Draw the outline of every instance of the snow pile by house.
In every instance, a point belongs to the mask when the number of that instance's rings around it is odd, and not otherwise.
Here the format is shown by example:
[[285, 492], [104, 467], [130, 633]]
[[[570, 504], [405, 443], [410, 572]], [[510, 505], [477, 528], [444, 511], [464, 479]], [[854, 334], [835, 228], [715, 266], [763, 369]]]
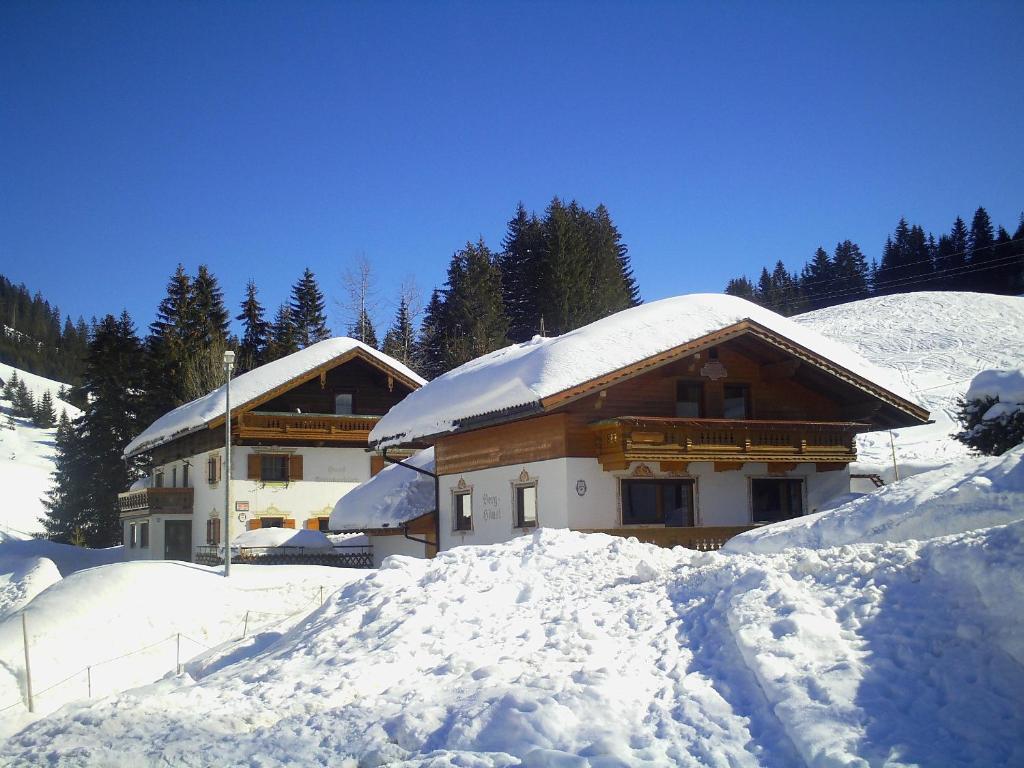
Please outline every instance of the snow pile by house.
[[[422, 385], [426, 380], [398, 361], [354, 339], [338, 337], [319, 342], [297, 352], [240, 375], [231, 382], [232, 408], [238, 408], [276, 388], [323, 365], [344, 354], [358, 350], [397, 372], [410, 381]], [[225, 414], [226, 387], [222, 386], [206, 395], [176, 408], [158, 419], [125, 447], [125, 456], [137, 454], [169, 440], [205, 427], [207, 423]]]
[[[87, 699], [90, 687], [94, 698], [157, 680], [194, 657], [214, 649], [217, 654], [236, 652], [244, 631], [251, 635], [268, 623], [275, 624], [273, 638], [283, 630], [279, 622], [290, 614], [307, 613], [319, 605], [321, 586], [325, 597], [345, 583], [365, 575], [365, 571], [313, 566], [233, 566], [231, 579], [224, 579], [218, 570], [175, 562], [143, 561], [105, 565], [75, 572], [62, 579], [54, 574], [51, 560], [37, 559], [35, 570], [23, 575], [24, 589], [37, 593], [21, 600], [18, 613], [8, 610], [0, 619], [0, 733], [10, 732], [25, 724], [28, 717], [24, 705], [13, 706], [24, 699], [24, 652], [21, 614], [26, 615], [37, 714], [51, 712], [69, 702]], [[8, 547], [0, 543], [0, 560]], [[9, 587], [17, 581], [12, 571]]]
[[[964, 292], [919, 292], [873, 298], [819, 310], [792, 318], [799, 324], [851, 349], [878, 364], [894, 370], [915, 401], [928, 409], [935, 424], [893, 430], [896, 456], [902, 478], [968, 456], [968, 448], [950, 437], [962, 428], [957, 419], [958, 400], [964, 397], [971, 381], [979, 372], [989, 369], [1018, 369], [1024, 359], [1024, 298]], [[895, 479], [888, 431], [858, 436], [858, 460], [853, 471], [881, 473], [888, 483]]]
[[370, 436], [371, 443], [399, 444], [452, 430], [458, 421], [480, 415], [513, 409], [536, 407], [543, 398], [666, 351], [747, 319], [752, 320], [906, 400], [914, 400], [905, 392], [898, 379], [841, 344], [831, 341], [810, 328], [738, 297], [720, 294], [696, 294], [665, 299], [628, 309], [555, 338], [536, 338], [490, 353], [450, 371], [403, 400], [378, 422]]
[[[11, 402], [0, 399], [0, 488], [4, 488], [4, 502], [0, 509], [0, 532], [16, 533], [28, 536], [44, 532], [39, 519], [46, 512], [42, 501], [48, 494], [52, 484], [52, 473], [54, 469], [54, 449], [55, 429], [42, 429], [34, 427], [29, 419], [14, 417], [14, 430], [3, 428], [11, 407]], [[0, 363], [0, 379], [7, 382], [15, 372], [19, 380], [23, 381], [37, 403], [45, 392], [50, 392], [58, 418], [63, 409], [72, 420], [81, 414], [80, 410], [57, 397], [59, 390], [67, 385]]]
[[55, 755], [73, 755], [75, 765], [609, 766], [720, 765], [1007, 765], [1024, 763], [1024, 494], [1020, 483], [1021, 451], [997, 460], [974, 460], [913, 481], [918, 534], [952, 530], [942, 501], [951, 493], [974, 525], [1002, 519], [985, 511], [1004, 504], [1011, 522], [937, 537], [882, 543], [859, 542], [893, 521], [894, 500], [883, 493], [838, 512], [860, 521], [833, 535], [824, 526], [813, 548], [746, 553], [663, 550], [631, 540], [548, 529], [495, 546], [455, 548], [431, 561], [394, 557], [366, 578], [352, 583], [277, 641], [231, 663], [192, 667], [195, 673], [108, 698], [87, 709], [68, 709], [22, 731], [0, 748], [0, 761], [36, 765]]
[[[433, 478], [402, 465], [392, 464], [385, 467], [375, 476], [341, 497], [335, 506], [330, 519], [331, 530], [362, 530], [395, 527], [433, 511], [435, 506], [435, 491]], [[430, 472], [434, 472], [434, 449], [430, 447], [404, 460], [405, 464]]]
[[326, 535], [319, 530], [276, 528], [262, 528], [243, 532], [234, 538], [232, 542], [232, 547], [300, 547], [308, 549], [331, 549], [333, 545]]

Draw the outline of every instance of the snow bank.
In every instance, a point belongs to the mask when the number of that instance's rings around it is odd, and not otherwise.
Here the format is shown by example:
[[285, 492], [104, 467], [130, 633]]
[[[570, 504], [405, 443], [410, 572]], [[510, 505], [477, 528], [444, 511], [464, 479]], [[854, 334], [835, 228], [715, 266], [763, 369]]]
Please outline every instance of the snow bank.
[[[815, 311], [793, 318], [796, 322], [850, 348], [878, 364], [892, 369], [916, 401], [928, 409], [934, 424], [894, 430], [897, 459], [902, 477], [944, 465], [969, 456], [969, 448], [950, 437], [962, 429], [957, 419], [958, 400], [965, 396], [970, 382], [979, 372], [991, 369], [1018, 369], [1024, 359], [1024, 298], [964, 292], [919, 292], [872, 298]], [[888, 483], [894, 480], [888, 431], [858, 435], [858, 460], [853, 471], [882, 473]]]
[[1024, 520], [1024, 445], [997, 457], [964, 459], [944, 468], [913, 476], [832, 509], [747, 532], [730, 540], [723, 550], [735, 553], [774, 553], [792, 547], [824, 548], [864, 542], [894, 542], [914, 539], [921, 540]]
[[30, 557], [26, 558], [0, 558], [0, 619], [5, 617], [19, 610], [29, 603], [35, 596], [62, 578], [54, 563], [47, 558]]
[[[382, 363], [410, 381], [419, 384], [426, 383], [424, 379], [398, 361], [356, 340], [345, 337], [338, 337], [319, 342], [297, 352], [240, 375], [231, 382], [233, 408], [238, 408], [268, 392], [338, 357], [357, 349]], [[155, 446], [184, 434], [203, 428], [208, 422], [224, 414], [226, 389], [223, 385], [211, 393], [178, 407], [158, 419], [125, 447], [125, 456], [130, 456], [150, 449]]]
[[[750, 554], [659, 549], [633, 540], [544, 529], [500, 545], [454, 548], [431, 560], [389, 557], [380, 570], [344, 588], [319, 610], [276, 640], [226, 665], [213, 665], [201, 680], [172, 679], [40, 721], [0, 746], [0, 761], [32, 763], [71, 753], [80, 766], [234, 765], [459, 766], [722, 766], [1024, 765], [1024, 525], [1017, 464], [981, 461], [948, 469], [946, 477], [916, 478], [918, 531], [950, 530], [943, 498], [959, 493], [973, 524], [988, 525], [994, 519], [971, 511], [980, 497], [987, 508], [1001, 497], [1018, 510], [1015, 522], [936, 538]], [[893, 488], [876, 497], [873, 519], [888, 521]], [[866, 526], [860, 540], [876, 535]], [[927, 522], [930, 508], [941, 521]], [[859, 538], [841, 533], [829, 540]]]
[[[182, 664], [212, 647], [241, 638], [248, 614], [250, 632], [276, 617], [318, 606], [321, 586], [328, 595], [340, 585], [365, 575], [365, 571], [311, 566], [233, 566], [231, 579], [224, 579], [218, 570], [174, 562], [140, 561], [92, 568], [69, 575], [35, 596], [24, 608], [29, 634], [36, 712], [48, 713], [69, 702], [87, 698], [91, 681], [93, 698], [156, 680], [173, 670], [180, 657]], [[0, 708], [22, 700], [24, 667], [21, 612], [0, 620]], [[27, 715], [22, 706], [0, 712], [0, 731], [18, 726]]]
[[[435, 491], [433, 478], [400, 465], [390, 464], [381, 470], [378, 474], [341, 497], [331, 514], [330, 523], [331, 530], [361, 530], [395, 527], [435, 510]], [[430, 447], [405, 460], [405, 463], [430, 472], [434, 472], [434, 449]]]
[[986, 370], [975, 376], [965, 396], [965, 401], [984, 400], [997, 400], [986, 411], [982, 417], [984, 421], [993, 421], [1006, 418], [1024, 409], [1024, 370], [1015, 369], [1011, 370]]
[[44, 558], [52, 561], [62, 576], [66, 577], [77, 571], [123, 561], [123, 546], [100, 549], [92, 549], [53, 542], [45, 539], [30, 538], [15, 534], [0, 533], [0, 567], [4, 567], [9, 560], [19, 560], [29, 558]]
[[243, 532], [233, 539], [232, 547], [276, 547], [280, 546], [295, 547], [301, 547], [309, 549], [332, 549], [332, 543], [325, 534], [318, 530], [277, 528], [263, 528]]
[[555, 338], [535, 337], [532, 341], [512, 346], [485, 355], [439, 377], [395, 406], [371, 431], [370, 441], [384, 445], [399, 444], [452, 430], [459, 420], [494, 412], [536, 406], [541, 399], [747, 319], [756, 322], [905, 399], [913, 401], [893, 374], [878, 367], [843, 345], [775, 313], [738, 297], [718, 294], [697, 294], [670, 298], [631, 308]]

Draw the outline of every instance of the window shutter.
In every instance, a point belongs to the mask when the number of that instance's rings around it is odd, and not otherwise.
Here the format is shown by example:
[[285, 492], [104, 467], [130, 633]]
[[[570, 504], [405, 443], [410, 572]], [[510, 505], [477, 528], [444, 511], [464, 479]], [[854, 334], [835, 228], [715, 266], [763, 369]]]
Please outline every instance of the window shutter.
[[261, 528], [261, 522], [259, 518], [250, 519], [247, 523], [247, 530], [253, 530]]
[[309, 530], [319, 530], [319, 518], [310, 518], [305, 521], [304, 527]]
[[385, 462], [383, 456], [371, 455], [370, 460], [370, 472], [372, 477], [379, 473], [384, 468]]
[[282, 527], [288, 529], [296, 529], [296, 521], [292, 518], [287, 518], [282, 521]]
[[208, 519], [206, 523], [206, 540], [207, 544], [213, 544], [212, 529], [212, 520]]
[[222, 459], [220, 455], [215, 456], [215, 476], [217, 481], [220, 481], [222, 478]]
[[296, 454], [289, 457], [289, 481], [299, 480], [303, 480], [303, 458], [301, 454]]
[[248, 455], [247, 460], [247, 479], [252, 480], [260, 480], [261, 476], [261, 458], [260, 454], [253, 453]]
[[221, 526], [221, 522], [219, 518], [216, 518], [211, 521], [213, 524], [213, 544], [219, 544], [221, 539], [220, 530]]

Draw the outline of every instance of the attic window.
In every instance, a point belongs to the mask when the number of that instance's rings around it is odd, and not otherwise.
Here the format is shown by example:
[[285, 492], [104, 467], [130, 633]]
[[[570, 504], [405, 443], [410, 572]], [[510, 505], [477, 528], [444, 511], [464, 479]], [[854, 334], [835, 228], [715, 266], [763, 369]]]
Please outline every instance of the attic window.
[[339, 393], [335, 395], [335, 408], [334, 413], [337, 415], [351, 415], [354, 413], [353, 406], [353, 395], [350, 391], [346, 393]]
[[676, 416], [682, 418], [700, 418], [703, 414], [703, 386], [701, 382], [677, 381]]

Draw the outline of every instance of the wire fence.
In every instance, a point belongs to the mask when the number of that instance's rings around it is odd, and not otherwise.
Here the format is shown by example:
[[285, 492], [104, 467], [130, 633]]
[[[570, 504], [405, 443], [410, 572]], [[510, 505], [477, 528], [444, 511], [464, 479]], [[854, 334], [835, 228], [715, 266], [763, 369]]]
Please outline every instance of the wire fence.
[[[29, 713], [35, 712], [37, 703], [46, 693], [75, 684], [81, 692], [73, 698], [92, 698], [106, 689], [104, 695], [129, 687], [150, 682], [171, 671], [178, 675], [182, 673], [186, 664], [202, 653], [232, 642], [239, 642], [264, 632], [292, 617], [312, 611], [318, 602], [321, 607], [331, 592], [320, 585], [310, 599], [292, 611], [282, 612], [248, 609], [238, 621], [239, 627], [213, 645], [208, 645], [184, 632], [175, 632], [164, 638], [116, 656], [91, 663], [67, 676], [39, 690], [34, 690], [31, 663], [32, 644], [29, 633], [29, 612], [27, 608], [20, 611], [23, 634], [23, 643], [25, 658], [23, 680], [23, 699], [0, 707], [0, 714], [21, 706]], [[99, 669], [173, 643], [173, 665], [169, 651], [165, 662], [148, 666], [144, 672], [119, 676], [111, 675], [111, 679], [124, 680], [126, 676], [132, 681], [127, 685], [102, 685], [102, 679], [93, 675]], [[258, 617], [264, 617], [262, 624], [253, 622]], [[165, 671], [154, 674], [155, 667]]]

